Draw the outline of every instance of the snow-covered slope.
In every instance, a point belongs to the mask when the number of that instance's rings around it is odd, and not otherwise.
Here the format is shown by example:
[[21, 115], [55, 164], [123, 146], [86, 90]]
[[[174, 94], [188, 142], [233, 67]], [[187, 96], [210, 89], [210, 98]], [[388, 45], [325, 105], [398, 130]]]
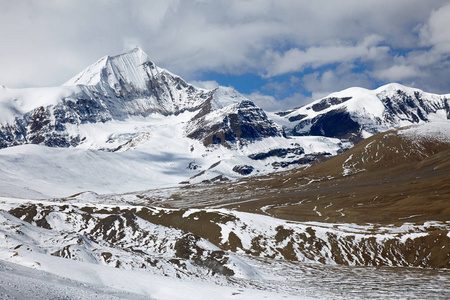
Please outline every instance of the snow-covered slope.
[[[61, 87], [11, 90], [5, 87], [0, 87], [0, 148], [16, 147], [0, 151], [0, 164], [5, 171], [2, 175], [2, 195], [11, 195], [10, 191], [19, 189], [26, 196], [66, 196], [80, 191], [91, 190], [102, 193], [121, 192], [186, 183], [237, 178], [245, 175], [270, 172], [283, 167], [309, 163], [318, 155], [333, 155], [350, 145], [336, 139], [310, 138], [287, 138], [282, 128], [269, 119], [264, 111], [232, 88], [222, 86], [212, 90], [201, 89], [187, 83], [179, 77], [154, 65], [141, 49], [137, 48], [129, 52], [115, 56], [106, 56], [84, 70]], [[41, 145], [47, 148], [35, 147], [30, 145]], [[308, 160], [302, 160], [308, 154]]]
[[[304, 299], [308, 297], [323, 299], [371, 298], [377, 297], [419, 299], [428, 297], [447, 298], [449, 291], [449, 270], [431, 270], [430, 263], [435, 259], [446, 260], [432, 251], [449, 246], [449, 222], [426, 222], [420, 225], [408, 224], [393, 226], [342, 224], [330, 224], [314, 222], [290, 222], [266, 216], [223, 209], [170, 209], [151, 206], [135, 202], [131, 205], [116, 201], [106, 204], [110, 199], [90, 194], [50, 201], [0, 198], [0, 283], [0, 296], [33, 299], [67, 297], [75, 299], [89, 298], [93, 295], [100, 299], [204, 299]], [[359, 268], [339, 266], [335, 263], [356, 265], [424, 266], [428, 269]], [[29, 286], [36, 287], [35, 294], [30, 291]], [[331, 265], [316, 264], [316, 261]], [[425, 244], [424, 240], [434, 241]]]
[[281, 121], [288, 132], [294, 135], [317, 135], [341, 138], [348, 138], [357, 141], [377, 133], [404, 126], [429, 122], [435, 120], [447, 120], [450, 116], [450, 95], [439, 95], [424, 92], [418, 89], [406, 87], [396, 83], [392, 83], [381, 87], [375, 90], [368, 90], [361, 88], [350, 88], [339, 92], [333, 93], [326, 97], [294, 110], [279, 113], [273, 118]]

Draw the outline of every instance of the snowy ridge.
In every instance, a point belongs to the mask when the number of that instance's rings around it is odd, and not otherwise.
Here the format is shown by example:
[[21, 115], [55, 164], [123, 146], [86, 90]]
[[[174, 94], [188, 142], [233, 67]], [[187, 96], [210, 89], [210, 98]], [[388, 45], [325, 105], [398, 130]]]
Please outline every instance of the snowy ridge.
[[438, 142], [450, 144], [450, 130], [448, 122], [442, 121], [440, 122], [436, 122], [424, 124], [423, 126], [412, 126], [399, 131], [399, 133], [413, 140], [425, 139], [438, 141]]
[[101, 71], [106, 65], [109, 59], [109, 56], [105, 56], [100, 59], [95, 63], [88, 67], [77, 75], [63, 84], [64, 86], [85, 85], [94, 85], [98, 84], [101, 80]]
[[435, 114], [443, 112], [447, 120], [450, 115], [449, 100], [447, 96], [423, 92], [422, 90], [406, 87], [396, 83], [391, 83], [374, 90], [369, 90], [361, 88], [351, 88], [338, 92], [333, 93], [326, 97], [313, 102], [296, 110], [278, 113], [283, 124], [293, 135], [320, 135], [332, 137], [349, 138], [357, 141], [377, 133], [404, 126], [429, 122], [433, 119]]
[[[450, 222], [427, 221], [423, 225], [406, 223], [400, 226], [371, 224], [364, 225], [311, 222], [290, 222], [268, 216], [221, 209], [165, 209], [149, 206], [115, 204], [111, 205], [101, 204], [101, 198], [93, 196], [94, 203], [80, 203], [74, 198], [68, 203], [34, 201], [28, 202], [2, 198], [0, 204], [2, 210], [0, 214], [1, 234], [5, 242], [0, 249], [0, 254], [4, 257], [15, 252], [20, 256], [26, 256], [28, 252], [36, 252], [76, 260], [126, 269], [141, 269], [154, 274], [186, 278], [197, 278], [226, 283], [229, 276], [247, 279], [261, 279], [262, 274], [240, 259], [240, 254], [305, 262], [319, 262], [325, 264], [406, 266], [429, 267], [436, 263], [448, 268], [445, 258], [440, 260], [438, 249], [442, 252], [448, 247]], [[432, 239], [434, 243], [423, 243]], [[407, 255], [413, 251], [416, 255]]]
[[136, 48], [128, 53], [111, 57], [110, 56], [106, 56], [84, 70], [79, 74], [65, 83], [66, 86], [79, 85], [96, 85], [102, 82], [108, 84], [112, 87], [120, 85], [120, 81], [133, 84], [137, 88], [141, 89], [145, 88], [145, 74], [143, 74], [144, 69], [141, 66], [148, 61], [148, 56], [140, 48]]

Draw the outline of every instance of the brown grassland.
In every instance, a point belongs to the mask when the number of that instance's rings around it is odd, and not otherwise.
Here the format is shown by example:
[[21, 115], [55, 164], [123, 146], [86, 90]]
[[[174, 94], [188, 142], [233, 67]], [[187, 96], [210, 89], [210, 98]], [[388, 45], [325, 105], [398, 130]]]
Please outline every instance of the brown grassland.
[[197, 186], [185, 186], [172, 196], [170, 201], [164, 201], [164, 205], [172, 207], [223, 207], [247, 212], [267, 214], [282, 219], [300, 221], [322, 221], [320, 222], [399, 224], [406, 222], [420, 223], [428, 220], [445, 221], [450, 220], [450, 145], [437, 140], [427, 139], [414, 140], [399, 134], [395, 131], [389, 131], [368, 138], [342, 154], [307, 168], [293, 170], [257, 177], [250, 177], [237, 181]]

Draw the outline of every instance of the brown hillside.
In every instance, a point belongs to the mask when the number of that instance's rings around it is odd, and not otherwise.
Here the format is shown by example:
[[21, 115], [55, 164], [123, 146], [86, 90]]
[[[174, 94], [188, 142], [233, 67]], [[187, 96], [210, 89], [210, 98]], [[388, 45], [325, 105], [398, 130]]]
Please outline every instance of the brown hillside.
[[188, 186], [180, 190], [176, 195], [172, 195], [172, 201], [164, 201], [164, 205], [175, 207], [194, 207], [217, 206], [267, 214], [287, 220], [395, 224], [407, 222], [422, 222], [428, 220], [450, 220], [450, 145], [437, 139], [424, 138], [417, 140], [401, 135], [396, 130], [376, 135], [363, 141], [347, 152], [306, 169], [295, 170], [259, 177], [248, 178], [235, 182], [206, 186]]

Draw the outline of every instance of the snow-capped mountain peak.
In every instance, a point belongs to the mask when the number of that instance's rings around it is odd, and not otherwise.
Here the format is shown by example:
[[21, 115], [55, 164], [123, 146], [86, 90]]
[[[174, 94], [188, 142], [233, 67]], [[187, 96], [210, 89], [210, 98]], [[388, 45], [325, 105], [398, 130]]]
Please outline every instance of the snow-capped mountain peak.
[[375, 91], [379, 93], [382, 92], [391, 93], [395, 92], [399, 90], [408, 91], [418, 91], [422, 92], [423, 91], [416, 88], [414, 88], [405, 86], [399, 83], [393, 82], [394, 83], [389, 83], [379, 87]]
[[147, 54], [141, 49], [138, 47], [126, 53], [114, 56], [106, 56], [102, 58], [65, 83], [66, 86], [77, 85], [96, 85], [100, 83], [107, 84], [111, 87], [114, 88], [121, 84], [126, 83], [132, 85], [136, 88], [142, 89], [146, 87], [146, 80], [148, 76], [148, 73], [146, 69], [146, 63], [149, 63], [150, 66], [154, 66], [153, 63], [149, 62]]
[[248, 99], [234, 89], [230, 87], [218, 86], [214, 91], [214, 95], [212, 101], [211, 100], [212, 109], [220, 109], [227, 106], [232, 105], [233, 105], [242, 101], [248, 101]]

